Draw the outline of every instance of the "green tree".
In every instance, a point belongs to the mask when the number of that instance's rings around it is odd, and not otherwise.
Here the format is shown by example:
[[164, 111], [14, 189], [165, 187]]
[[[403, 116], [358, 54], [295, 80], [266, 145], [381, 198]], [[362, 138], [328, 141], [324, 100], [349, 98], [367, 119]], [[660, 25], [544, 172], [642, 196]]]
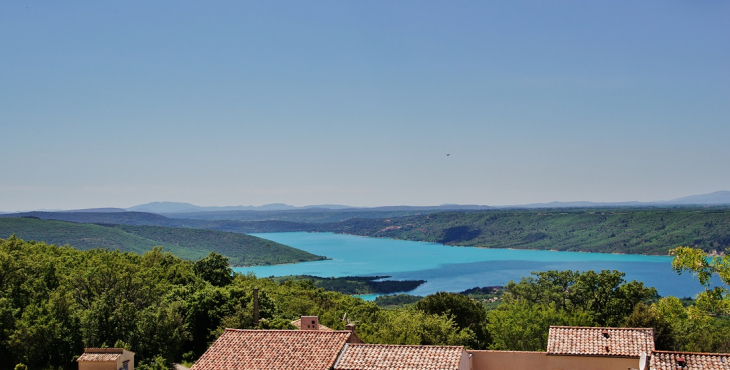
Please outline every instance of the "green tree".
[[487, 312], [483, 305], [462, 294], [454, 293], [438, 292], [438, 293], [430, 295], [417, 302], [414, 308], [427, 314], [440, 315], [444, 315], [452, 319], [459, 329], [470, 329], [475, 335], [475, 342], [471, 343], [471, 347], [477, 349], [484, 349], [489, 343], [489, 336], [486, 330], [487, 318]]
[[523, 301], [534, 304], [552, 304], [559, 310], [566, 310], [570, 312], [591, 312], [594, 316], [595, 324], [602, 326], [619, 326], [633, 312], [635, 305], [641, 302], [653, 300], [657, 298], [656, 288], [647, 288], [641, 282], [635, 281], [627, 282], [623, 279], [625, 273], [617, 271], [604, 270], [599, 273], [592, 271], [579, 272], [575, 271], [557, 271], [533, 272], [534, 277], [523, 278], [519, 283], [510, 282], [506, 287], [505, 302], [512, 302]]
[[559, 309], [555, 303], [530, 303], [523, 300], [500, 305], [497, 309], [489, 312], [487, 328], [492, 338], [492, 342], [489, 348], [495, 350], [534, 351], [545, 351], [547, 347], [547, 339], [550, 325], [593, 326], [594, 322], [591, 313], [582, 311], [570, 311]]
[[657, 313], [656, 306], [650, 306], [644, 303], [640, 303], [635, 306], [633, 313], [625, 319], [624, 327], [639, 328], [653, 328], [655, 346], [657, 350], [674, 350], [677, 348], [673, 330], [669, 318], [661, 315]]
[[671, 350], [698, 352], [728, 352], [730, 348], [730, 321], [725, 317], [713, 317], [707, 312], [695, 306], [685, 307], [678, 298], [669, 296], [660, 300], [651, 307], [660, 320], [669, 323], [673, 340]]
[[136, 367], [140, 370], [168, 370], [172, 367], [172, 363], [168, 362], [163, 356], [158, 355], [153, 358], [152, 361], [146, 362], [142, 362]]
[[[672, 263], [673, 269], [679, 274], [688, 271], [695, 275], [705, 290], [697, 296], [697, 307], [705, 311], [715, 314], [730, 314], [730, 296], [728, 288], [728, 284], [730, 284], [730, 255], [709, 258], [705, 252], [699, 249], [679, 246], [671, 251], [674, 256]], [[712, 280], [713, 276], [719, 278], [723, 285], [713, 287]]]
[[219, 287], [229, 285], [233, 279], [233, 272], [228, 263], [228, 258], [212, 251], [208, 256], [199, 260], [194, 263], [193, 269], [198, 276], [214, 285]]
[[460, 329], [448, 316], [427, 314], [412, 308], [408, 308], [401, 310], [381, 310], [379, 316], [371, 330], [363, 333], [362, 338], [365, 342], [372, 343], [422, 345], [460, 345], [467, 346], [474, 341], [474, 333], [467, 329]]

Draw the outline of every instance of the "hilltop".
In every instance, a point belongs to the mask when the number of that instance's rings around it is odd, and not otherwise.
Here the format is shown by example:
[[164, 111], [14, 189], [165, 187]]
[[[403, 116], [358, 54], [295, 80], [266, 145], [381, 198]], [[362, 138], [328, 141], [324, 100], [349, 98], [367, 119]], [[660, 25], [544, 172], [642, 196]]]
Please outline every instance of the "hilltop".
[[256, 233], [290, 231], [306, 231], [312, 228], [310, 224], [275, 220], [259, 221], [255, 222], [224, 219], [225, 220], [205, 220], [174, 218], [152, 213], [140, 212], [112, 212], [108, 213], [98, 212], [36, 212], [31, 212], [7, 214], [0, 215], [0, 219], [5, 218], [25, 218], [30, 217], [45, 220], [52, 220], [67, 221], [77, 223], [137, 225], [206, 229], [244, 233]]
[[[342, 210], [298, 212], [278, 211], [249, 213], [263, 215], [268, 219], [259, 221], [245, 220], [174, 218], [155, 214], [139, 212], [113, 212], [109, 213], [89, 212], [39, 212], [0, 215], [0, 219], [8, 217], [28, 216], [77, 222], [193, 228], [243, 233], [292, 232], [296, 231], [345, 233], [364, 236], [435, 242], [451, 245], [497, 248], [539, 249], [598, 252], [666, 255], [670, 249], [680, 245], [696, 246], [710, 253], [723, 253], [730, 245], [730, 206], [665, 206], [661, 207], [605, 207], [583, 208], [505, 209], [461, 211], [403, 213], [399, 212], [346, 212]], [[311, 222], [295, 222], [280, 219], [297, 219], [305, 214]], [[223, 212], [209, 212], [212, 217], [224, 217]]]
[[339, 223], [323, 225], [320, 231], [328, 231], [365, 236], [435, 242], [451, 245], [496, 248], [541, 249], [610, 253], [654, 254], [666, 255], [670, 249], [682, 245], [700, 248], [710, 253], [721, 253], [730, 246], [730, 207], [681, 207], [677, 208], [640, 208], [555, 209], [465, 212], [445, 212], [419, 216], [388, 219], [354, 219]]
[[111, 224], [105, 225], [77, 223], [29, 218], [0, 218], [0, 238], [6, 238], [14, 234], [23, 239], [41, 241], [51, 244], [63, 245], [68, 244], [80, 250], [96, 248], [118, 249], [127, 252], [143, 253], [150, 250], [155, 246], [161, 246], [166, 250], [184, 259], [195, 260], [205, 257], [212, 251], [227, 257], [233, 266], [267, 265], [320, 260], [325, 258], [269, 240], [239, 233], [200, 229], [157, 226], [115, 225]]

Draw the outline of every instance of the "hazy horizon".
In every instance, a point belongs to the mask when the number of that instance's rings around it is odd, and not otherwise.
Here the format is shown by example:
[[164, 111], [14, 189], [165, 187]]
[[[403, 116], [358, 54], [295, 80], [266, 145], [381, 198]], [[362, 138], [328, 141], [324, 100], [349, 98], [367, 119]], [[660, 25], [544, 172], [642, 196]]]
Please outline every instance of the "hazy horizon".
[[9, 0], [0, 4], [0, 40], [5, 54], [0, 60], [0, 126], [3, 140], [0, 149], [0, 211], [125, 207], [165, 200], [203, 205], [342, 204], [355, 206], [467, 204], [506, 205], [568, 201], [612, 202], [665, 200], [730, 189], [728, 138], [730, 134], [730, 48], [730, 2], [461, 2], [300, 2], [206, 3], [179, 1], [105, 3], [89, 2], [64, 3]]
[[[564, 203], [584, 202], [600, 204], [605, 203], [625, 203], [638, 202], [633, 200], [628, 200], [613, 202], [597, 202], [589, 200], [557, 201], [551, 201], [531, 203], [497, 204], [454, 203], [428, 204], [387, 204], [368, 206], [345, 204], [322, 203], [318, 204], [291, 204], [278, 202], [262, 204], [222, 204], [218, 205], [202, 204], [194, 204], [189, 202], [179, 201], [166, 201], [162, 200], [128, 206], [109, 206], [85, 208], [54, 208], [21, 209], [9, 211], [0, 209], [0, 212], [11, 213], [16, 213], [38, 211], [44, 212], [63, 211], [70, 211], [88, 209], [102, 209], [107, 208], [128, 210], [135, 207], [158, 203], [169, 203], [188, 204], [197, 207], [205, 208], [226, 207], [261, 207], [275, 205], [282, 205], [300, 208], [304, 207], [321, 206], [343, 206], [355, 208], [400, 207], [431, 207], [455, 205], [487, 206], [498, 208], [502, 207], [525, 206], [537, 204]], [[658, 203], [676, 200], [686, 197], [680, 197], [673, 199], [659, 199], [641, 202], [642, 203]], [[730, 193], [730, 191], [723, 190], [706, 194], [699, 194], [687, 195], [687, 197], [708, 195], [718, 193]], [[707, 203], [710, 204], [719, 204], [717, 203]]]

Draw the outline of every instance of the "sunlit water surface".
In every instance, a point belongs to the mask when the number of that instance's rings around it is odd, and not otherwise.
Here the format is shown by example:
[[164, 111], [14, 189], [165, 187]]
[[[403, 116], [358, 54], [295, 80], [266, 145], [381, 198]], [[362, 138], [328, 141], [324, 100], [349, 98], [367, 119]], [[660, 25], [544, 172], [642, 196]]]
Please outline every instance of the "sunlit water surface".
[[[319, 255], [328, 256], [330, 260], [283, 265], [234, 268], [239, 273], [253, 272], [259, 277], [294, 275], [310, 275], [324, 277], [388, 275], [397, 280], [426, 280], [427, 282], [408, 294], [426, 295], [440, 291], [458, 292], [474, 287], [504, 285], [511, 280], [517, 281], [534, 271], [557, 270], [618, 270], [626, 273], [626, 279], [643, 281], [645, 285], [656, 287], [662, 296], [671, 295], [680, 297], [693, 296], [702, 290], [700, 284], [689, 274], [679, 275], [671, 269], [671, 256], [655, 256], [503, 249], [488, 249], [468, 247], [454, 247], [433, 243], [371, 238], [339, 234], [294, 232], [252, 234]], [[367, 295], [364, 299], [374, 299], [376, 295]]]

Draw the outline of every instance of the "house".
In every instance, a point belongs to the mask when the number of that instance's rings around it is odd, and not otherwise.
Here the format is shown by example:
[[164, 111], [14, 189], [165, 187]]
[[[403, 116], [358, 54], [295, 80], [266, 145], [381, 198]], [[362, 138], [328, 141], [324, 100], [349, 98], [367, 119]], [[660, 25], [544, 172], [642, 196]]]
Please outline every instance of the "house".
[[135, 353], [121, 348], [85, 348], [83, 353], [77, 360], [79, 370], [134, 370], [134, 357]]
[[239, 369], [253, 370], [276, 369], [327, 370], [332, 369], [337, 359], [346, 343], [361, 343], [360, 339], [353, 333], [349, 331], [295, 330], [249, 330], [227, 329], [197, 361], [190, 370], [230, 370]]
[[724, 370], [730, 370], [730, 354], [706, 353], [676, 352], [666, 351], [653, 351], [651, 354], [650, 366], [648, 367], [652, 370], [679, 370], [684, 369], [688, 370], [701, 369]]
[[434, 346], [363, 344], [346, 344], [334, 367], [335, 370], [387, 370], [391, 369], [410, 370], [421, 370], [425, 369], [440, 370], [471, 370], [470, 356], [462, 346]]
[[463, 347], [453, 346], [419, 346], [397, 345], [363, 344], [356, 334], [354, 325], [348, 325], [348, 330], [341, 331], [328, 329], [324, 331], [316, 317], [302, 317], [299, 321], [300, 330], [249, 330], [227, 329], [196, 362], [190, 370], [253, 370], [276, 369], [321, 370], [382, 370], [391, 369], [414, 370], [430, 369], [437, 370], [471, 370], [470, 356]]
[[653, 328], [601, 328], [558, 326], [550, 326], [547, 352], [466, 350], [459, 346], [429, 346], [405, 345], [365, 344], [356, 336], [354, 326], [348, 325], [349, 331], [323, 330], [316, 317], [304, 317], [299, 320], [300, 330], [247, 330], [227, 329], [224, 333], [195, 364], [191, 370], [261, 370], [265, 369], [332, 370], [487, 370], [500, 369], [523, 370], [636, 370], [640, 369], [661, 370], [693, 370], [697, 369], [730, 370], [730, 354], [693, 353], [658, 351], [654, 349]]
[[472, 356], [472, 365], [474, 370], [483, 369], [525, 369], [544, 370], [560, 369], [564, 370], [579, 369], [607, 370], [612, 369], [640, 369], [641, 354], [650, 355], [654, 349], [653, 328], [604, 328], [551, 326], [549, 330], [547, 352], [503, 351], [469, 351]]
[[300, 330], [315, 330], [332, 331], [332, 329], [326, 326], [319, 323], [317, 316], [303, 316], [299, 319], [295, 320], [290, 323]]

